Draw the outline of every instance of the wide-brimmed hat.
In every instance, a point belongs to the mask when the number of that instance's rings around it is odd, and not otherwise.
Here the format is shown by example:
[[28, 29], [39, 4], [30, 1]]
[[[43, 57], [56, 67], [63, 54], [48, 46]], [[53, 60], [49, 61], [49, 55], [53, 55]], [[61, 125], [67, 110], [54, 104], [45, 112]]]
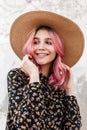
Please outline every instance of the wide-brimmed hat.
[[84, 46], [84, 39], [83, 34], [81, 30], [76, 23], [75, 23], [71, 20], [65, 17], [52, 12], [46, 11], [32, 11], [25, 13], [20, 16], [16, 19], [12, 25], [10, 33], [10, 42], [13, 49], [17, 56], [18, 56], [21, 60], [23, 56], [22, 51], [22, 49], [24, 45], [27, 40], [29, 32], [31, 32], [33, 29], [42, 25], [48, 26], [54, 29], [58, 35], [59, 35], [62, 40], [64, 48], [64, 55], [63, 62], [71, 67], [72, 66], [79, 60], [82, 54]]

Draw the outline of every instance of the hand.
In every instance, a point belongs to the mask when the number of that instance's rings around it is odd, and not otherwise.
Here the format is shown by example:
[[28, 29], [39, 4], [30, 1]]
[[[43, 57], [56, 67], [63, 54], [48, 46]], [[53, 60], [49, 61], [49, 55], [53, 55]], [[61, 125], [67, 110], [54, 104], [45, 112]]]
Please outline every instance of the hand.
[[66, 84], [65, 88], [67, 95], [76, 95], [76, 91], [74, 81], [72, 72], [69, 66], [65, 65], [67, 72], [66, 79], [65, 80], [65, 84]]
[[28, 55], [25, 55], [23, 58], [21, 65], [21, 70], [25, 73], [30, 76], [30, 79], [32, 82], [40, 80], [39, 79], [39, 74], [38, 67], [30, 60], [32, 60], [32, 56]]

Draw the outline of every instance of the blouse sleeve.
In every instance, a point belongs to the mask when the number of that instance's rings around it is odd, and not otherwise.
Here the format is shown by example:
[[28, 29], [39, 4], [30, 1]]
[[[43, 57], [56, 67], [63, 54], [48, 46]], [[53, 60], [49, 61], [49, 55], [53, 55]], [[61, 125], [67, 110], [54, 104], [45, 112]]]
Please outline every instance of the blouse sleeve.
[[9, 102], [8, 100], [9, 103], [8, 108], [7, 119], [6, 126], [6, 130], [11, 130], [15, 128], [15, 126], [13, 122], [14, 118], [14, 115], [18, 107], [18, 104], [22, 101], [23, 97], [23, 88], [25, 83], [26, 85], [27, 81], [27, 77], [23, 75], [25, 74], [23, 72], [18, 69], [12, 69], [14, 70], [10, 70], [7, 76], [7, 80], [8, 92], [8, 98]]
[[42, 86], [42, 84], [38, 82], [33, 82], [35, 83], [31, 83], [26, 87], [25, 92], [25, 97], [22, 101], [18, 109], [18, 110], [15, 115], [15, 122], [17, 130], [19, 128], [21, 130], [21, 129], [24, 130], [28, 130], [28, 128], [33, 128], [33, 130], [35, 129], [35, 130], [39, 128], [39, 129], [43, 126], [44, 122], [44, 118], [46, 107], [45, 109], [44, 100], [44, 96], [41, 88]]
[[65, 109], [64, 112], [64, 124], [63, 127], [64, 125], [64, 130], [80, 130], [81, 125], [81, 121], [80, 110], [78, 105], [77, 100], [75, 96], [65, 96], [64, 103], [65, 107], [63, 108]]

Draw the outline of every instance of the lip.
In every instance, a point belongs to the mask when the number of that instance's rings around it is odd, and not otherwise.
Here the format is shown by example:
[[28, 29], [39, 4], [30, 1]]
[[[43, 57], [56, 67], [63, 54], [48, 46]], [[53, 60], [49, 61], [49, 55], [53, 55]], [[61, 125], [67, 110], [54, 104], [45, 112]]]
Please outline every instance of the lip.
[[40, 58], [43, 58], [49, 55], [48, 53], [36, 53], [36, 56]]
[[46, 53], [36, 53], [36, 55], [40, 55], [44, 56], [45, 55], [49, 55]]
[[48, 55], [50, 53], [42, 51], [40, 51], [42, 52], [38, 51], [34, 53], [36, 53], [36, 55]]

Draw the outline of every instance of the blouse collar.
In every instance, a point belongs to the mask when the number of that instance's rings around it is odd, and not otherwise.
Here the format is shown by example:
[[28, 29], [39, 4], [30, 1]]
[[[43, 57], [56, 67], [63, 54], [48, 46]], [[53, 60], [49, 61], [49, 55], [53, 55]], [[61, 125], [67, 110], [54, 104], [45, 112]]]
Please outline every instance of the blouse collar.
[[46, 82], [46, 85], [48, 81], [48, 77], [41, 73], [40, 73], [39, 77], [40, 75], [40, 81], [45, 84]]

